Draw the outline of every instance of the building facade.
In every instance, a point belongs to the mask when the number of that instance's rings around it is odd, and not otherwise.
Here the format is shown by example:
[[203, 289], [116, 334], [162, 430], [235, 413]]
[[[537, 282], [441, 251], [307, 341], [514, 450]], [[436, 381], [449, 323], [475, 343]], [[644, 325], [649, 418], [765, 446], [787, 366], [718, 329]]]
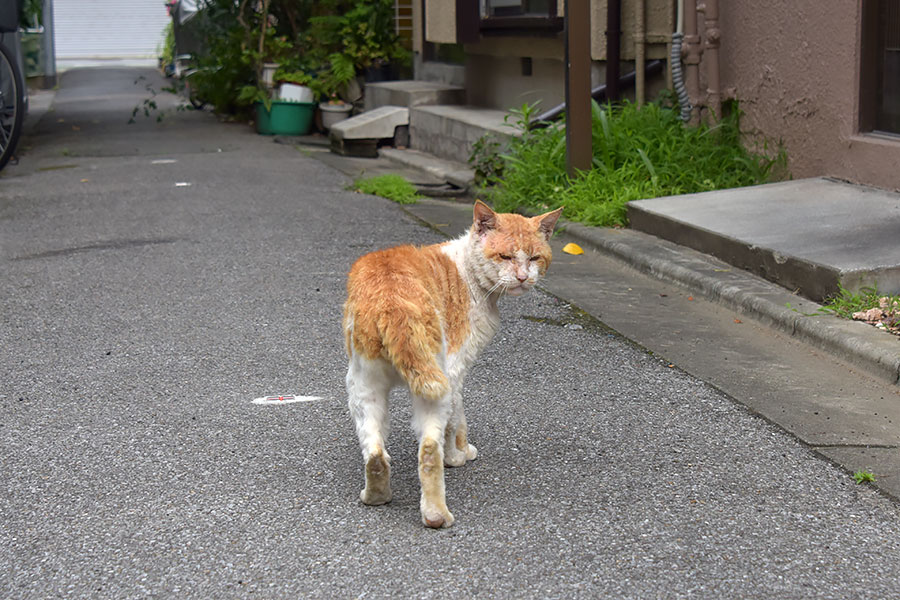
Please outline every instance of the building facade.
[[[892, 190], [900, 189], [900, 3], [895, 0], [798, 0], [794, 2], [729, 2], [718, 0], [582, 0], [590, 3], [592, 84], [602, 85], [611, 69], [623, 74], [636, 71], [636, 86], [622, 89], [621, 97], [652, 100], [661, 89], [674, 87], [671, 53], [674, 31], [685, 35], [680, 61], [695, 120], [738, 108], [743, 112], [742, 127], [750, 143], [781, 143], [786, 150], [793, 177], [828, 176]], [[565, 68], [564, 2], [551, 0], [415, 0], [413, 41], [416, 78], [465, 86], [468, 104], [490, 108], [507, 109], [538, 101], [547, 109], [564, 102]], [[646, 73], [643, 67], [656, 59], [666, 66], [657, 76]], [[618, 30], [618, 61], [609, 42]]]

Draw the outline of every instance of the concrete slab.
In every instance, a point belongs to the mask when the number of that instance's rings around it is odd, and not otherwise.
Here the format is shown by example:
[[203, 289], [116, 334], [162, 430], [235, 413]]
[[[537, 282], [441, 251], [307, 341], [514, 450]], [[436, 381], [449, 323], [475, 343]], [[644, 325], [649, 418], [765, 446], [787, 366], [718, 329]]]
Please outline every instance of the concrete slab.
[[813, 178], [723, 191], [636, 201], [629, 204], [628, 214], [633, 228], [715, 256], [733, 265], [750, 271], [817, 301], [837, 293], [839, 283], [852, 290], [877, 283], [879, 289], [887, 293], [900, 294], [900, 194], [821, 178]]
[[412, 80], [397, 81], [366, 83], [365, 106], [366, 111], [382, 106], [392, 105], [409, 107], [432, 104], [465, 104], [465, 88], [435, 82]]
[[409, 124], [409, 109], [401, 106], [382, 106], [375, 109], [367, 111], [335, 124], [329, 129], [330, 137], [345, 140], [380, 139], [393, 138], [397, 126], [404, 126]]

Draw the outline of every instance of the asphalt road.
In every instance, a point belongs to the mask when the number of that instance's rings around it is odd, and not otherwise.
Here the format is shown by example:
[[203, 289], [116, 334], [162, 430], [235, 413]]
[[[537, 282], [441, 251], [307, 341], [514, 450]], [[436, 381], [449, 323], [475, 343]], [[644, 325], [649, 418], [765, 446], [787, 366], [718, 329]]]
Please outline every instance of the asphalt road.
[[[503, 302], [504, 325], [466, 384], [467, 415], [478, 461], [448, 472], [448, 502], [458, 521], [450, 530], [430, 531], [419, 524], [414, 442], [404, 393], [393, 397], [393, 503], [375, 508], [358, 503], [363, 470], [343, 394], [344, 357], [339, 323], [345, 273], [358, 254], [395, 243], [433, 243], [443, 238], [387, 201], [346, 191], [347, 177], [302, 153], [202, 113], [175, 111], [127, 126], [130, 110], [148, 96], [132, 70], [66, 72], [53, 106], [35, 126], [19, 165], [6, 169], [0, 182], [0, 474], [0, 598], [371, 598], [398, 597], [597, 598], [883, 598], [900, 596], [900, 511], [896, 504], [822, 459], [784, 431], [751, 413], [723, 393], [634, 344], [576, 308], [541, 291]], [[258, 396], [287, 393], [321, 396], [319, 402], [253, 405]]]

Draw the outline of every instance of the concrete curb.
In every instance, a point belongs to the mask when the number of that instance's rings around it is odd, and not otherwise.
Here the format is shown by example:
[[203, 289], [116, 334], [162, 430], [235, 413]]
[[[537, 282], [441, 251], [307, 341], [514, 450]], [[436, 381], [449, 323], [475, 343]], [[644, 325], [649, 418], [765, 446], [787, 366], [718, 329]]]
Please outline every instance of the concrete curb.
[[564, 234], [596, 250], [620, 259], [640, 271], [683, 287], [752, 317], [849, 362], [892, 384], [900, 385], [900, 339], [863, 323], [844, 320], [828, 314], [815, 314], [821, 305], [792, 294], [783, 288], [704, 254], [637, 231], [594, 228], [575, 223], [566, 223]]

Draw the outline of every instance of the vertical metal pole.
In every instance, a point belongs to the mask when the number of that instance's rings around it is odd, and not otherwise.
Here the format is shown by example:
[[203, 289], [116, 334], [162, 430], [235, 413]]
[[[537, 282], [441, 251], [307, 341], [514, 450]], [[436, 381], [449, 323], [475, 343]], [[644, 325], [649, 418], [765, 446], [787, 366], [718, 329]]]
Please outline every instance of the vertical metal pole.
[[43, 89], [50, 89], [56, 86], [57, 80], [56, 60], [55, 51], [55, 32], [53, 16], [53, 0], [43, 0], [42, 17], [43, 15], [42, 23], [44, 30], [41, 40], [42, 47], [41, 52], [44, 70], [42, 85]]
[[590, 17], [589, 0], [565, 0], [566, 62], [566, 129], [567, 171], [570, 177], [575, 177], [578, 171], [588, 171], [592, 164], [591, 114], [590, 45]]

